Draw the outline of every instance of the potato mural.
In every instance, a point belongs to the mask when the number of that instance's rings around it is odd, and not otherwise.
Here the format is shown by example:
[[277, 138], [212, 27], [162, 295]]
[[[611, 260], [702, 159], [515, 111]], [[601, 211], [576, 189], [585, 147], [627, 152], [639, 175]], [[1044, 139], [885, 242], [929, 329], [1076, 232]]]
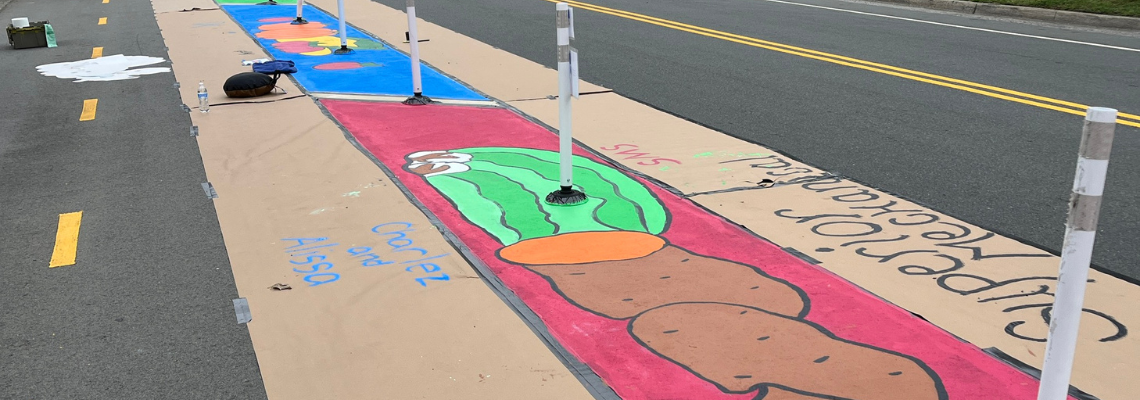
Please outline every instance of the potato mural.
[[939, 399], [941, 389], [939, 380], [932, 378], [933, 372], [916, 359], [836, 338], [824, 329], [807, 321], [787, 317], [756, 308], [720, 303], [675, 303], [647, 311], [634, 318], [630, 325], [630, 332], [638, 341], [656, 353], [682, 365], [728, 392], [749, 392], [755, 389], [774, 387], [827, 398], [898, 400]]
[[542, 276], [569, 303], [605, 318], [628, 321], [629, 335], [648, 350], [682, 367], [727, 393], [757, 392], [762, 399], [941, 400], [948, 399], [939, 376], [917, 358], [838, 338], [805, 318], [811, 305], [806, 292], [753, 266], [701, 255], [671, 244], [660, 235], [669, 229], [669, 211], [645, 186], [621, 172], [584, 157], [575, 156], [575, 184], [589, 196], [588, 202], [573, 209], [543, 203], [546, 193], [558, 186], [558, 153], [523, 148], [483, 147], [438, 151], [422, 151], [406, 155], [405, 170], [421, 176], [460, 210], [463, 217], [502, 243], [498, 257]]

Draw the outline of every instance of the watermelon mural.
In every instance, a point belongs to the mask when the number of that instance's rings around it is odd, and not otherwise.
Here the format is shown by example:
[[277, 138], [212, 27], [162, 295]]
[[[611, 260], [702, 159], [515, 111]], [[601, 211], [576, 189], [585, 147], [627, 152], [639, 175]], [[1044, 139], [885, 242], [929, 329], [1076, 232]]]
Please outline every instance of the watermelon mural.
[[[576, 158], [575, 176], [578, 187], [590, 187], [591, 199], [586, 204], [572, 208], [549, 205], [542, 201], [550, 187], [558, 187], [558, 155], [547, 151], [517, 148], [470, 148], [443, 152], [423, 152], [410, 155], [409, 170], [424, 175], [430, 183], [455, 202], [462, 213], [505, 245], [512, 245], [524, 240], [575, 232], [625, 231], [658, 234], [666, 228], [667, 215], [660, 203], [646, 188], [617, 171], [580, 156]], [[589, 218], [580, 218], [585, 213]]]

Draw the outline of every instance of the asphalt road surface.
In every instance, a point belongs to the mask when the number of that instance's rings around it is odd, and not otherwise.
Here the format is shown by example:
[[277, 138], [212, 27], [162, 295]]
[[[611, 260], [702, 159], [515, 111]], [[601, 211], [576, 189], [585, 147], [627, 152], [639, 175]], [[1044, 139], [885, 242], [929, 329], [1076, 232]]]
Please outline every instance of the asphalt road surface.
[[[624, 95], [750, 141], [766, 145], [830, 171], [894, 192], [965, 220], [1058, 251], [1061, 245], [1083, 117], [1025, 104], [708, 37], [580, 8], [576, 13], [576, 48], [580, 51], [582, 77]], [[807, 6], [814, 5], [991, 30], [1140, 49], [1137, 34], [1117, 34], [836, 0], [793, 0], [799, 4], [761, 0], [595, 0], [587, 3], [750, 37], [1088, 105], [1110, 107], [1133, 113], [1140, 111], [1140, 52], [977, 30]], [[417, 16], [547, 66], [554, 67], [554, 4], [541, 0], [436, 0], [417, 3]], [[1132, 278], [1140, 278], [1140, 255], [1135, 242], [1140, 226], [1140, 129], [1119, 125], [1114, 145], [1094, 259], [1095, 264]], [[404, 0], [374, 0], [403, 10]]]
[[[149, 1], [52, 0], [48, 1], [14, 0], [0, 11], [0, 22], [20, 16], [49, 20], [58, 34], [59, 48], [14, 50], [0, 45], [0, 91], [5, 95], [0, 107], [0, 399], [257, 399], [266, 397], [247, 328], [237, 323], [232, 302], [237, 294], [214, 208], [199, 184], [205, 180], [200, 154], [169, 72], [133, 80], [78, 83], [37, 74], [36, 65], [91, 58], [93, 46], [104, 47], [104, 54], [167, 56]], [[75, 265], [49, 268], [60, 214], [83, 211]], [[99, 99], [94, 121], [79, 121], [84, 99]], [[97, 25], [100, 16], [109, 18], [106, 25]]]

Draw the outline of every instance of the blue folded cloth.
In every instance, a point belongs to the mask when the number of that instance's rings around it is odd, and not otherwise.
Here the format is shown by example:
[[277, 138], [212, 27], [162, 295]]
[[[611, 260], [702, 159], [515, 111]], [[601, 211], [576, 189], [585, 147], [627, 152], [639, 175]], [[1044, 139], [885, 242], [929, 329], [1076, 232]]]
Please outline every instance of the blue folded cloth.
[[254, 72], [262, 73], [267, 75], [274, 74], [281, 74], [283, 73], [288, 74], [295, 73], [298, 71], [293, 61], [287, 60], [274, 60], [265, 62], [253, 64], [252, 67]]

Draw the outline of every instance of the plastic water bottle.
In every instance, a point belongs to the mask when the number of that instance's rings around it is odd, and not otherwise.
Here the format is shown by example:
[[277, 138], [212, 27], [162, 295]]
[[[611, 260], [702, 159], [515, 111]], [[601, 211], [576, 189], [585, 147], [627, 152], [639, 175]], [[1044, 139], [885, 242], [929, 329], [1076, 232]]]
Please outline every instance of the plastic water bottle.
[[204, 81], [200, 81], [198, 89], [197, 94], [199, 101], [199, 108], [200, 112], [205, 113], [209, 113], [209, 103], [207, 90], [204, 84]]

